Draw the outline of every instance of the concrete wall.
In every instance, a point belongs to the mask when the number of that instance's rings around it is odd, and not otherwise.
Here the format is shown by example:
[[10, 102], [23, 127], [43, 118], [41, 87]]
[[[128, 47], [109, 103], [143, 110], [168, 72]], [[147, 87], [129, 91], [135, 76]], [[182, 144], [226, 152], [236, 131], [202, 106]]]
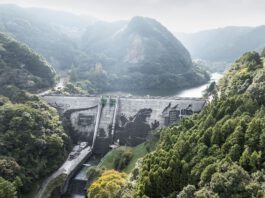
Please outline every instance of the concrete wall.
[[158, 98], [160, 99], [152, 98], [148, 99], [144, 98], [120, 98], [118, 113], [118, 115], [125, 114], [128, 118], [132, 117], [137, 114], [140, 109], [148, 108], [152, 109], [151, 117], [149, 118], [148, 119], [149, 124], [153, 123], [155, 120], [160, 122], [160, 126], [158, 127], [163, 127], [164, 123], [163, 110], [171, 103], [170, 108], [178, 105], [179, 110], [180, 109], [186, 109], [191, 103], [193, 112], [200, 112], [202, 109], [205, 103], [205, 99], [199, 99], [179, 98], [176, 99], [172, 98]]
[[[159, 123], [159, 128], [165, 126], [165, 117], [168, 116], [170, 109], [175, 109], [179, 110], [188, 108], [195, 112], [200, 112], [205, 104], [205, 100], [200, 98], [162, 98], [164, 97], [154, 98], [120, 97], [119, 100], [117, 112], [117, 117], [116, 124], [120, 124], [121, 120], [119, 120], [122, 115], [130, 122], [138, 116], [140, 110], [146, 109], [150, 109], [150, 115], [146, 116], [146, 120], [144, 122], [150, 125], [156, 121], [160, 122]], [[85, 126], [80, 126], [78, 119], [80, 114], [85, 115], [90, 115], [96, 118], [97, 114], [97, 108], [93, 108], [88, 110], [83, 110], [77, 111], [80, 109], [89, 108], [98, 105], [101, 100], [101, 97], [77, 96], [56, 96], [48, 95], [43, 97], [48, 103], [61, 111], [62, 113], [68, 110], [73, 109], [77, 109], [71, 116], [71, 124], [75, 130], [88, 135], [93, 132], [95, 125], [95, 118], [91, 125]], [[99, 123], [99, 129], [102, 128], [105, 132], [105, 137], [109, 136], [108, 135], [109, 125], [112, 125], [115, 108], [115, 105], [110, 106], [110, 99], [106, 97], [106, 103], [103, 107], [101, 111], [101, 115]], [[117, 98], [111, 98], [115, 100]]]
[[[94, 143], [90, 149], [90, 147], [84, 148], [75, 160], [68, 160], [52, 175], [44, 182], [36, 197], [44, 198], [47, 187], [54, 179], [62, 174], [66, 174], [67, 177], [63, 187], [62, 192], [65, 193], [70, 181], [81, 168], [84, 163], [92, 154], [105, 154], [108, 150], [112, 140], [116, 141], [120, 140], [120, 143], [133, 146], [144, 141], [149, 131], [155, 128], [160, 128], [166, 125], [165, 119], [173, 112], [177, 111], [181, 113], [183, 109], [192, 112], [200, 112], [205, 104], [205, 100], [196, 98], [127, 98], [123, 97], [119, 98], [113, 98], [116, 102], [116, 104], [111, 104], [109, 99], [105, 100], [104, 105], [102, 105], [102, 97], [62, 96], [49, 96], [47, 95], [42, 97], [52, 106], [58, 109], [60, 113], [66, 117], [69, 116], [72, 127], [77, 133], [81, 133], [83, 138], [85, 133], [87, 136], [93, 136]], [[109, 125], [115, 125], [114, 139], [108, 135]], [[105, 135], [98, 132], [101, 128], [105, 130]], [[153, 125], [153, 123], [159, 123], [159, 125]], [[114, 116], [116, 111], [118, 115]], [[184, 117], [188, 115], [180, 115]]]
[[[71, 114], [70, 121], [71, 119], [71, 124], [76, 131], [80, 131], [82, 133], [93, 133], [96, 122], [97, 110], [97, 108], [92, 108], [92, 109], [81, 111], [77, 111]], [[80, 116], [86, 117], [84, 116], [90, 116], [92, 117], [92, 121], [91, 124], [87, 125], [82, 125], [79, 120], [80, 118]]]

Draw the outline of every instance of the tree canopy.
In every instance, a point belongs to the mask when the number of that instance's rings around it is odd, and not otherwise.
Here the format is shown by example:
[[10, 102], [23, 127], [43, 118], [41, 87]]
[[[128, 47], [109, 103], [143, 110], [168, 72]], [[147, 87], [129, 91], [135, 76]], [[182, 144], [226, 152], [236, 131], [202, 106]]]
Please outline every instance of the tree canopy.
[[265, 161], [265, 113], [263, 92], [265, 88], [262, 84], [265, 78], [264, 72], [265, 70], [261, 56], [255, 52], [245, 53], [239, 60], [237, 60], [219, 84], [218, 96], [213, 99], [200, 114], [196, 114], [189, 118], [183, 119], [178, 123], [162, 130], [160, 138], [160, 143], [155, 151], [145, 156], [138, 168], [138, 175], [128, 182], [132, 185], [126, 185], [124, 192], [130, 190], [132, 197], [150, 197], [154, 198], [167, 197], [217, 197], [221, 198], [238, 197], [263, 197], [265, 193], [263, 186], [265, 185], [264, 175]]
[[37, 91], [44, 88], [48, 88], [52, 86], [55, 82], [55, 72], [53, 68], [47, 62], [44, 58], [35, 52], [25, 45], [17, 41], [9, 35], [0, 32], [0, 94], [3, 94], [5, 86], [9, 86], [12, 85], [24, 90], [31, 91]]
[[0, 177], [9, 182], [18, 184], [20, 185], [14, 185], [17, 190], [22, 190], [23, 193], [31, 189], [34, 182], [42, 178], [56, 169], [64, 160], [67, 154], [67, 146], [69, 142], [69, 138], [64, 132], [56, 111], [37, 97], [25, 93], [25, 98], [18, 103], [9, 101], [6, 97], [0, 97], [1, 104], [0, 107]]
[[87, 194], [88, 198], [114, 198], [119, 197], [120, 190], [124, 185], [126, 181], [127, 176], [125, 173], [121, 173], [117, 171], [113, 170], [107, 170], [95, 181], [92, 184], [89, 188]]

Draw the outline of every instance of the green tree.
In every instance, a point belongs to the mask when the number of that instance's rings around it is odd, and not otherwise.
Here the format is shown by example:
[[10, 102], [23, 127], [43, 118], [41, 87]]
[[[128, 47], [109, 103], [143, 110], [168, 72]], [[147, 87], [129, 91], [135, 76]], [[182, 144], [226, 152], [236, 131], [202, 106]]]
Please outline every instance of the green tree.
[[1, 177], [0, 178], [0, 198], [14, 198], [18, 197], [15, 195], [17, 195], [16, 188], [12, 183], [6, 180]]
[[120, 173], [114, 170], [107, 170], [95, 181], [92, 184], [88, 189], [87, 194], [88, 198], [118, 198], [119, 191], [125, 184], [125, 183], [127, 176], [125, 173]]
[[130, 148], [127, 148], [123, 149], [119, 149], [119, 151], [117, 155], [115, 156], [114, 163], [115, 170], [118, 170], [119, 171], [125, 168], [129, 163], [133, 156], [132, 150]]
[[21, 168], [20, 167], [14, 159], [10, 159], [6, 158], [8, 159], [0, 159], [0, 177], [2, 177], [10, 181], [13, 181], [16, 177], [16, 176], [19, 172]]
[[183, 189], [177, 196], [177, 198], [194, 198], [194, 194], [196, 190], [196, 187], [192, 185], [187, 185], [187, 186], [183, 188]]
[[68, 144], [69, 138], [64, 132], [62, 127], [59, 121], [59, 117], [55, 110], [43, 102], [37, 97], [27, 94], [23, 94], [23, 102], [12, 103], [10, 102], [0, 106], [0, 176], [9, 181], [16, 182], [15, 186], [20, 187], [22, 181], [22, 192], [27, 192], [31, 190], [34, 182], [45, 176], [55, 170], [62, 163], [66, 156], [67, 152], [66, 144]]
[[90, 166], [87, 170], [87, 176], [88, 180], [93, 181], [99, 177], [100, 177], [103, 171], [101, 171], [103, 170], [94, 166], [91, 167]]

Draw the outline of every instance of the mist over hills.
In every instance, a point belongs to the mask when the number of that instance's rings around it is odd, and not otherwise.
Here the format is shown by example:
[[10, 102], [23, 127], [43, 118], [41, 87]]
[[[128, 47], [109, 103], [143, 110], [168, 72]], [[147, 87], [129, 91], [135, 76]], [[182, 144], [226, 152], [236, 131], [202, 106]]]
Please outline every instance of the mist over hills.
[[[107, 23], [103, 22], [96, 23], [88, 27], [82, 38], [81, 47], [82, 51], [97, 57], [96, 59], [102, 64], [104, 70], [108, 73], [114, 74], [113, 78], [108, 80], [114, 89], [136, 89], [140, 87], [149, 89], [158, 88], [174, 88], [182, 86], [186, 87], [196, 83], [202, 83], [207, 79], [205, 74], [197, 75], [195, 68], [192, 63], [189, 53], [181, 43], [164, 27], [160, 23], [153, 19], [141, 17], [134, 17], [128, 22]], [[188, 74], [192, 79], [190, 83], [186, 83], [183, 81]], [[79, 76], [85, 75], [83, 70], [79, 70]], [[90, 64], [93, 65], [94, 58]], [[84, 66], [84, 70], [88, 68]]]
[[[165, 62], [172, 65], [165, 65], [157, 69], [161, 71], [165, 69], [169, 69], [169, 72], [173, 72], [178, 73], [185, 72], [192, 67], [189, 52], [184, 47], [168, 30], [155, 20], [141, 17], [135, 17], [127, 23], [125, 22], [121, 22], [110, 24], [106, 23], [102, 26], [102, 22], [96, 23], [91, 27], [88, 27], [88, 31], [83, 36], [83, 50], [92, 51], [96, 53], [103, 53], [115, 59], [117, 59], [115, 64], [125, 64], [134, 71], [135, 67], [143, 67], [149, 63], [148, 61], [157, 62]], [[91, 38], [91, 35], [97, 35], [97, 38]], [[99, 32], [104, 32], [103, 35], [97, 33]], [[179, 63], [179, 67], [173, 66]], [[103, 31], [107, 29], [109, 32]], [[122, 67], [118, 65], [118, 68]]]
[[243, 53], [249, 51], [260, 51], [264, 48], [265, 44], [265, 36], [264, 38], [265, 30], [265, 26], [251, 27], [235, 27], [231, 26], [231, 27], [220, 28], [216, 29], [203, 31], [195, 33], [185, 34], [187, 33], [176, 33], [175, 35], [184, 45], [190, 52], [192, 57], [202, 59], [207, 61], [216, 62], [227, 62], [231, 63], [236, 59]]
[[[23, 8], [13, 5], [0, 5], [0, 31], [12, 34], [17, 40], [24, 43], [45, 57], [49, 63], [54, 66], [56, 70], [70, 73], [72, 81], [91, 91], [108, 89], [162, 88], [170, 88], [187, 87], [200, 84], [207, 80], [207, 76], [198, 66], [211, 71], [223, 71], [244, 52], [253, 50], [260, 51], [265, 45], [265, 26], [253, 27], [228, 27], [187, 34], [183, 33], [175, 33], [176, 38], [160, 23], [150, 18], [136, 17], [129, 21], [106, 22], [98, 20], [92, 17], [82, 16], [60, 11], [38, 8]], [[194, 59], [204, 60], [193, 65], [189, 54]], [[188, 76], [192, 82], [184, 81]]]
[[[59, 71], [69, 72], [72, 81], [85, 89], [93, 92], [98, 90], [155, 89], [163, 88], [172, 89], [189, 87], [204, 83], [209, 79], [208, 74], [197, 67], [193, 66], [189, 53], [183, 45], [163, 26], [158, 22], [153, 19], [141, 17], [135, 17], [129, 21], [121, 21], [110, 23], [94, 20], [96, 19], [55, 11], [51, 11], [46, 9], [32, 8], [22, 8], [11, 5], [2, 5], [0, 8], [0, 30], [14, 35], [16, 39], [27, 44], [41, 54]], [[188, 77], [190, 81], [184, 80]]]
[[[229, 27], [190, 34], [177, 34], [178, 39], [160, 23], [154, 19], [137, 16], [128, 21], [107, 22], [63, 12], [37, 8], [22, 8], [11, 5], [0, 5], [0, 198], [49, 197], [116, 197], [129, 198], [133, 197], [154, 198], [166, 197], [171, 198], [265, 198], [265, 47], [261, 53], [252, 50], [260, 51], [265, 45], [265, 26], [255, 27]], [[247, 50], [251, 50], [237, 59], [219, 82], [210, 82], [204, 93], [203, 99], [192, 98], [197, 87], [188, 91], [190, 98], [178, 98], [172, 103], [157, 92], [160, 97], [151, 98], [159, 103], [151, 108], [144, 98], [133, 97], [121, 99], [117, 96], [107, 98], [110, 92], [123, 91], [127, 93], [137, 90], [147, 95], [152, 88], [169, 92], [203, 84], [209, 80], [209, 75], [202, 67], [215, 71], [224, 71], [227, 63], [231, 62]], [[155, 106], [164, 104], [163, 100], [167, 100], [167, 105], [163, 110]], [[197, 109], [197, 100], [203, 101], [203, 107]], [[48, 92], [61, 95], [42, 97]], [[55, 70], [60, 78], [56, 86], [57, 77]], [[92, 145], [88, 138], [93, 136]], [[71, 94], [68, 101], [62, 101]], [[192, 58], [203, 59], [195, 62]], [[137, 147], [130, 147], [141, 142]], [[135, 99], [142, 104], [134, 103]], [[183, 100], [189, 103], [184, 106]], [[106, 0], [101, 6], [106, 6]]]
[[13, 5], [0, 5], [0, 31], [10, 33], [18, 40], [25, 43], [42, 55], [54, 66], [58, 69], [64, 68], [73, 62], [76, 52], [76, 40], [85, 29], [87, 25], [93, 22], [94, 18], [83, 18], [73, 14], [64, 12], [38, 8], [23, 8]]

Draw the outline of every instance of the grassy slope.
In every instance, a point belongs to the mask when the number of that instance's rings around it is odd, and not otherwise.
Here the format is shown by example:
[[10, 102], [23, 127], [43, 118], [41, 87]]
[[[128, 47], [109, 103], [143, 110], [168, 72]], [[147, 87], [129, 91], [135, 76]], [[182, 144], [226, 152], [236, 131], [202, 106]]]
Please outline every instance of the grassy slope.
[[[136, 163], [138, 159], [144, 156], [148, 153], [145, 143], [143, 143], [135, 147], [128, 147], [132, 149], [133, 156], [130, 162], [126, 168], [122, 170], [123, 172], [130, 173], [133, 169], [134, 168]], [[121, 149], [125, 148], [125, 146], [121, 146], [121, 147], [111, 150], [110, 152], [106, 154], [104, 158], [103, 157], [102, 162], [100, 166], [102, 169], [103, 167], [107, 169], [114, 169], [114, 160], [118, 154], [118, 151]]]

